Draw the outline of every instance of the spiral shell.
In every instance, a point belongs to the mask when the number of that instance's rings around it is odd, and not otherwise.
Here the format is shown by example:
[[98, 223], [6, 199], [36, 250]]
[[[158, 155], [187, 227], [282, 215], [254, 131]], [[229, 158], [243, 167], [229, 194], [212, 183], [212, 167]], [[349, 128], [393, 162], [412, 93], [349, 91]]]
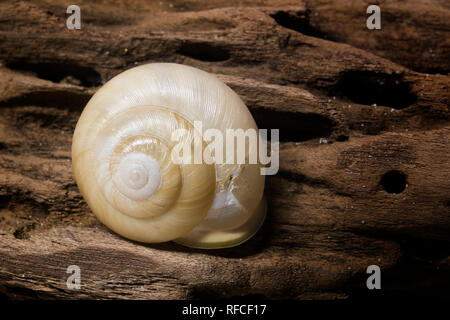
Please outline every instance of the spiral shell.
[[[201, 248], [219, 248], [235, 246], [250, 238], [260, 227], [265, 217], [266, 205], [263, 198], [264, 180], [259, 164], [182, 163], [176, 164], [171, 156], [176, 147], [183, 146], [205, 150], [208, 142], [194, 125], [194, 121], [201, 121], [204, 130], [217, 129], [224, 133], [226, 129], [258, 129], [249, 111], [237, 94], [214, 76], [198, 69], [182, 65], [166, 63], [154, 63], [133, 68], [118, 75], [105, 84], [91, 99], [83, 111], [75, 129], [72, 147], [72, 159], [74, 175], [82, 195], [95, 215], [108, 227], [120, 235], [133, 240], [150, 243], [174, 240], [187, 246]], [[180, 129], [187, 133], [178, 141], [173, 141], [173, 133]]]

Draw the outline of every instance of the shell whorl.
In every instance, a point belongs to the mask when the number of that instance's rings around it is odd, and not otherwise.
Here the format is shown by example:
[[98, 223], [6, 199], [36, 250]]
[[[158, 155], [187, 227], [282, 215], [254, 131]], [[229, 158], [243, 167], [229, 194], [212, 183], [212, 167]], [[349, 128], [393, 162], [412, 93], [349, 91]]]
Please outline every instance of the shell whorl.
[[129, 239], [145, 242], [160, 242], [173, 240], [189, 246], [205, 248], [233, 246], [246, 240], [258, 229], [264, 219], [265, 205], [262, 200], [264, 177], [260, 173], [258, 164], [175, 164], [170, 157], [176, 142], [171, 139], [172, 133], [181, 128], [189, 133], [183, 137], [182, 144], [193, 148], [199, 142], [203, 151], [207, 143], [202, 137], [199, 141], [193, 138], [198, 133], [193, 121], [201, 121], [203, 129], [217, 129], [224, 133], [226, 129], [257, 129], [255, 122], [241, 99], [228, 87], [214, 76], [192, 67], [166, 63], [155, 63], [141, 66], [125, 71], [109, 81], [92, 97], [78, 121], [73, 138], [72, 150], [73, 170], [78, 185], [90, 208], [100, 220], [112, 230]]

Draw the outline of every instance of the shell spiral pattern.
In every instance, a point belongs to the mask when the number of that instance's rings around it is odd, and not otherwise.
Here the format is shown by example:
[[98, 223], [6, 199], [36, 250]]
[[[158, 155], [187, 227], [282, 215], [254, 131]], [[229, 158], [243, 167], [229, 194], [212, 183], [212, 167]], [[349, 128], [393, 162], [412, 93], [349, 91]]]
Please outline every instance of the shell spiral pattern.
[[[84, 198], [95, 215], [109, 228], [126, 238], [142, 242], [153, 243], [173, 240], [187, 246], [199, 248], [221, 248], [235, 246], [249, 239], [260, 227], [265, 217], [266, 205], [263, 195], [264, 181], [259, 164], [175, 163], [170, 155], [178, 145], [204, 150], [208, 142], [194, 125], [194, 121], [200, 121], [204, 129], [216, 129], [224, 133], [228, 129], [258, 129], [249, 111], [237, 94], [213, 75], [192, 67], [168, 63], [154, 63], [133, 68], [122, 73], [107, 82], [91, 99], [83, 111], [75, 129], [72, 146], [72, 162], [75, 179]], [[187, 133], [180, 140], [174, 141], [172, 135], [180, 129]]]

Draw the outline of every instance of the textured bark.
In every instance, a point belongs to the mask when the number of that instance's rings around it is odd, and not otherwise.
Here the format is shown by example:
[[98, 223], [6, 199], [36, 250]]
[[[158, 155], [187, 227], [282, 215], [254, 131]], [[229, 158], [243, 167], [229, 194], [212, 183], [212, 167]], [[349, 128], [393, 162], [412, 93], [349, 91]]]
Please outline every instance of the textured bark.
[[[450, 7], [445, 0], [382, 2], [382, 30], [368, 30], [365, 23], [368, 1], [309, 1], [269, 0], [237, 1], [104, 1], [101, 5], [79, 0], [82, 13], [82, 30], [66, 29], [66, 1], [0, 2], [0, 238], [0, 293], [5, 298], [133, 298], [156, 299], [248, 296], [307, 299], [344, 298], [367, 294], [365, 270], [372, 263], [381, 266], [384, 293], [442, 296], [450, 287], [450, 118], [449, 109]], [[129, 241], [110, 232], [93, 216], [78, 190], [72, 174], [70, 152], [72, 134], [81, 111], [95, 90], [111, 77], [135, 65], [159, 61], [188, 64], [216, 74], [242, 97], [261, 128], [280, 128], [280, 173], [267, 179], [268, 217], [262, 229], [249, 242], [231, 249], [204, 251], [185, 248], [173, 243], [147, 245]], [[68, 265], [79, 265], [82, 273], [82, 290], [69, 290], [66, 285]]]

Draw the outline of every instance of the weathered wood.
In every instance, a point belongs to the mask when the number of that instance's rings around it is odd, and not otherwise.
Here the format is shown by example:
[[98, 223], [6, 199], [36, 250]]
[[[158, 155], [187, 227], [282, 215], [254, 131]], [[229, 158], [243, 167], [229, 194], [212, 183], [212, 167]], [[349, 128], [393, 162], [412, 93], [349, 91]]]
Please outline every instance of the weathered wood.
[[[81, 1], [82, 30], [66, 30], [66, 2], [0, 2], [0, 295], [9, 298], [121, 298], [172, 299], [253, 295], [275, 298], [315, 299], [348, 297], [365, 293], [365, 269], [373, 263], [383, 270], [383, 290], [394, 293], [443, 295], [450, 286], [450, 131], [449, 48], [450, 11], [446, 1], [414, 1], [382, 4], [382, 30], [369, 31], [365, 27], [367, 1], [222, 1], [136, 1], [132, 3], [113, 1], [103, 5]], [[280, 128], [280, 172], [267, 180], [268, 217], [261, 231], [247, 243], [231, 249], [206, 251], [185, 248], [172, 243], [145, 245], [129, 241], [110, 232], [95, 218], [80, 195], [72, 175], [70, 152], [72, 134], [81, 111], [98, 86], [119, 72], [136, 65], [156, 61], [184, 63], [214, 73], [243, 98], [261, 128]], [[82, 290], [69, 290], [66, 286], [68, 265], [79, 265], [82, 273]]]

